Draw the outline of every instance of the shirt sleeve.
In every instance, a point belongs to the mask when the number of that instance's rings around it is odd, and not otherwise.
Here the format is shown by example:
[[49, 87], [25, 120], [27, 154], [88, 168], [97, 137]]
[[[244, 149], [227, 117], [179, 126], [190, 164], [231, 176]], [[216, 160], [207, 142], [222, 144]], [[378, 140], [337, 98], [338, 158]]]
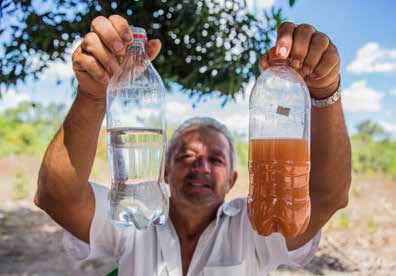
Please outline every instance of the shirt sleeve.
[[298, 249], [290, 251], [287, 248], [286, 240], [282, 234], [278, 233], [274, 233], [268, 236], [261, 236], [253, 229], [248, 216], [246, 204], [242, 208], [242, 214], [244, 223], [247, 227], [247, 231], [252, 239], [256, 257], [261, 270], [270, 271], [275, 270], [280, 265], [286, 265], [298, 267], [302, 267], [310, 262], [318, 248], [321, 236], [321, 232], [320, 231], [309, 241]]
[[266, 261], [268, 262], [269, 269], [272, 270], [276, 269], [280, 265], [287, 265], [297, 267], [302, 267], [309, 263], [313, 257], [318, 248], [321, 236], [320, 230], [312, 239], [298, 249], [290, 251], [287, 248], [286, 239], [279, 233], [274, 233], [269, 236], [265, 237], [261, 236], [256, 233], [255, 232], [254, 236], [256, 247], [257, 257], [259, 258], [259, 263], [263, 263], [263, 260], [260, 260], [264, 255]]
[[302, 267], [308, 264], [312, 259], [319, 246], [320, 241], [321, 237], [321, 231], [319, 231], [312, 239], [302, 246], [296, 250], [288, 251], [288, 257], [287, 264], [293, 266]]
[[109, 271], [113, 268], [124, 251], [124, 247], [129, 236], [134, 233], [134, 228], [130, 227], [123, 229], [118, 228], [111, 224], [111, 220], [108, 215], [109, 211], [109, 203], [107, 199], [108, 193], [108, 189], [104, 186], [93, 183], [90, 184], [94, 192], [95, 200], [95, 210], [89, 233], [90, 239], [90, 244], [80, 240], [65, 230], [63, 237], [63, 245], [68, 256], [76, 268], [81, 269], [90, 266], [105, 268]]

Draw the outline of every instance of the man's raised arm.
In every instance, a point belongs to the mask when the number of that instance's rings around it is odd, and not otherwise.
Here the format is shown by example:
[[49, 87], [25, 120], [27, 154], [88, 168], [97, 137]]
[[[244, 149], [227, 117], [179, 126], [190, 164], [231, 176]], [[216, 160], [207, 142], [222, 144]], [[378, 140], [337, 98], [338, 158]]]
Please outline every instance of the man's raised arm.
[[[285, 239], [289, 250], [294, 250], [302, 246], [314, 237], [337, 210], [346, 207], [348, 200], [348, 193], [351, 181], [351, 148], [344, 118], [341, 101], [338, 101], [326, 107], [312, 107], [311, 116], [311, 162], [310, 185], [311, 216], [307, 231], [294, 238]], [[278, 29], [276, 47], [272, 53], [276, 54], [264, 56], [260, 64], [264, 69], [271, 65], [271, 60], [278, 58], [287, 58], [290, 64], [304, 79], [309, 89], [311, 97], [318, 99], [326, 99], [335, 93], [339, 86], [340, 80], [340, 58], [336, 47], [326, 35], [316, 30], [313, 26], [306, 24], [296, 25], [286, 21]]]
[[[47, 149], [39, 173], [38, 186], [34, 202], [63, 227], [81, 240], [89, 242], [89, 232], [95, 208], [95, 200], [92, 188], [88, 182], [95, 156], [100, 128], [106, 110], [106, 89], [110, 78], [120, 67], [118, 61], [126, 52], [126, 48], [132, 42], [132, 34], [128, 22], [120, 16], [114, 15], [107, 18], [100, 16], [93, 20], [91, 26], [91, 32], [86, 35], [80, 45], [73, 54], [73, 69], [79, 84], [76, 98], [64, 122]], [[151, 59], [155, 58], [159, 52], [161, 45], [158, 40], [151, 40], [148, 44], [148, 52]]]
[[348, 202], [348, 193], [351, 181], [351, 150], [349, 138], [345, 124], [341, 101], [338, 101], [332, 105], [324, 108], [317, 108], [313, 107], [311, 121], [312, 121], [311, 144], [311, 163], [310, 186], [311, 212], [310, 222], [306, 232], [295, 238], [287, 239], [288, 250], [296, 249], [310, 240], [328, 221], [336, 211], [347, 206]]

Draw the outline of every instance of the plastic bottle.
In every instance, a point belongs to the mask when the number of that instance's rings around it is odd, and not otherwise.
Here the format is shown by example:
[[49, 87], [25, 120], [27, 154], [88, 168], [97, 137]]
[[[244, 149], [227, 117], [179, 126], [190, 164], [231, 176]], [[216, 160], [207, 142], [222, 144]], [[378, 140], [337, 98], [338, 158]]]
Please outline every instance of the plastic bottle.
[[110, 208], [110, 214], [113, 224], [121, 226], [134, 226], [139, 229], [143, 229], [153, 224], [164, 224], [167, 218], [169, 206], [168, 197], [164, 184], [164, 158], [166, 142], [165, 101], [165, 89], [161, 78], [151, 63], [149, 58], [145, 52], [145, 45], [147, 38], [145, 30], [141, 28], [132, 27], [133, 37], [133, 43], [129, 46], [127, 54], [121, 65], [121, 70], [115, 73], [111, 79], [107, 91], [107, 134], [108, 154], [111, 172], [112, 184], [109, 194]]
[[288, 66], [286, 61], [281, 62], [263, 71], [257, 80], [250, 96], [249, 109], [249, 173], [250, 181], [248, 201], [248, 214], [253, 227], [260, 235], [267, 236], [275, 232], [279, 232], [285, 237], [294, 237], [304, 232], [308, 225], [310, 217], [309, 181], [310, 163], [310, 119], [311, 105], [309, 91], [304, 81], [295, 70]]

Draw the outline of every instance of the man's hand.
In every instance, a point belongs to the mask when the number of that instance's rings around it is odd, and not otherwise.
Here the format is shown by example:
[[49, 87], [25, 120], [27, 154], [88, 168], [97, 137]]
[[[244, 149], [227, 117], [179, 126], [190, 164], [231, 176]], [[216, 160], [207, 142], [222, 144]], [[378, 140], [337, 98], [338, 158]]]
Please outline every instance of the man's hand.
[[276, 46], [271, 49], [268, 54], [264, 55], [260, 64], [263, 69], [267, 69], [275, 59], [287, 59], [289, 63], [304, 79], [308, 87], [312, 97], [319, 99], [325, 98], [331, 96], [338, 87], [339, 82], [340, 64], [340, 58], [336, 47], [326, 35], [316, 30], [313, 26], [306, 24], [296, 25], [289, 22], [284, 22], [279, 26], [278, 31]]
[[[91, 32], [87, 33], [82, 42], [74, 52], [72, 57], [73, 69], [79, 83], [79, 92], [86, 93], [98, 99], [105, 99], [107, 86], [110, 79], [115, 72], [120, 69], [120, 61], [126, 53], [128, 45], [132, 44], [133, 35], [127, 20], [119, 15], [113, 15], [108, 18], [101, 16], [95, 18], [91, 24]], [[161, 48], [161, 44], [159, 40], [155, 39], [148, 41], [146, 51], [152, 61], [157, 56]]]

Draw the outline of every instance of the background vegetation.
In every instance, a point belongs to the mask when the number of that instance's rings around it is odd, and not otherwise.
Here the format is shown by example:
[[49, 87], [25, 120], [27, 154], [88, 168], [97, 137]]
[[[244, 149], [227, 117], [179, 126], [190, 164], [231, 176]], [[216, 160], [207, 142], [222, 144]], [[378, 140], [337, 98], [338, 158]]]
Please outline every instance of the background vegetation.
[[[43, 155], [46, 147], [60, 125], [67, 111], [64, 105], [56, 104], [52, 104], [45, 106], [28, 102], [21, 102], [17, 108], [6, 110], [0, 117], [0, 153], [0, 157], [9, 155], [32, 154], [40, 159]], [[353, 163], [353, 172], [363, 174], [384, 174], [390, 178], [396, 179], [396, 140], [392, 139], [383, 129], [379, 124], [369, 121], [363, 121], [357, 126], [358, 132], [351, 136]], [[246, 137], [242, 134], [234, 133], [234, 137], [238, 158], [238, 165], [243, 168], [247, 168], [248, 156], [248, 146]], [[102, 131], [99, 142], [97, 158], [102, 159], [106, 159], [106, 142], [105, 131]]]

